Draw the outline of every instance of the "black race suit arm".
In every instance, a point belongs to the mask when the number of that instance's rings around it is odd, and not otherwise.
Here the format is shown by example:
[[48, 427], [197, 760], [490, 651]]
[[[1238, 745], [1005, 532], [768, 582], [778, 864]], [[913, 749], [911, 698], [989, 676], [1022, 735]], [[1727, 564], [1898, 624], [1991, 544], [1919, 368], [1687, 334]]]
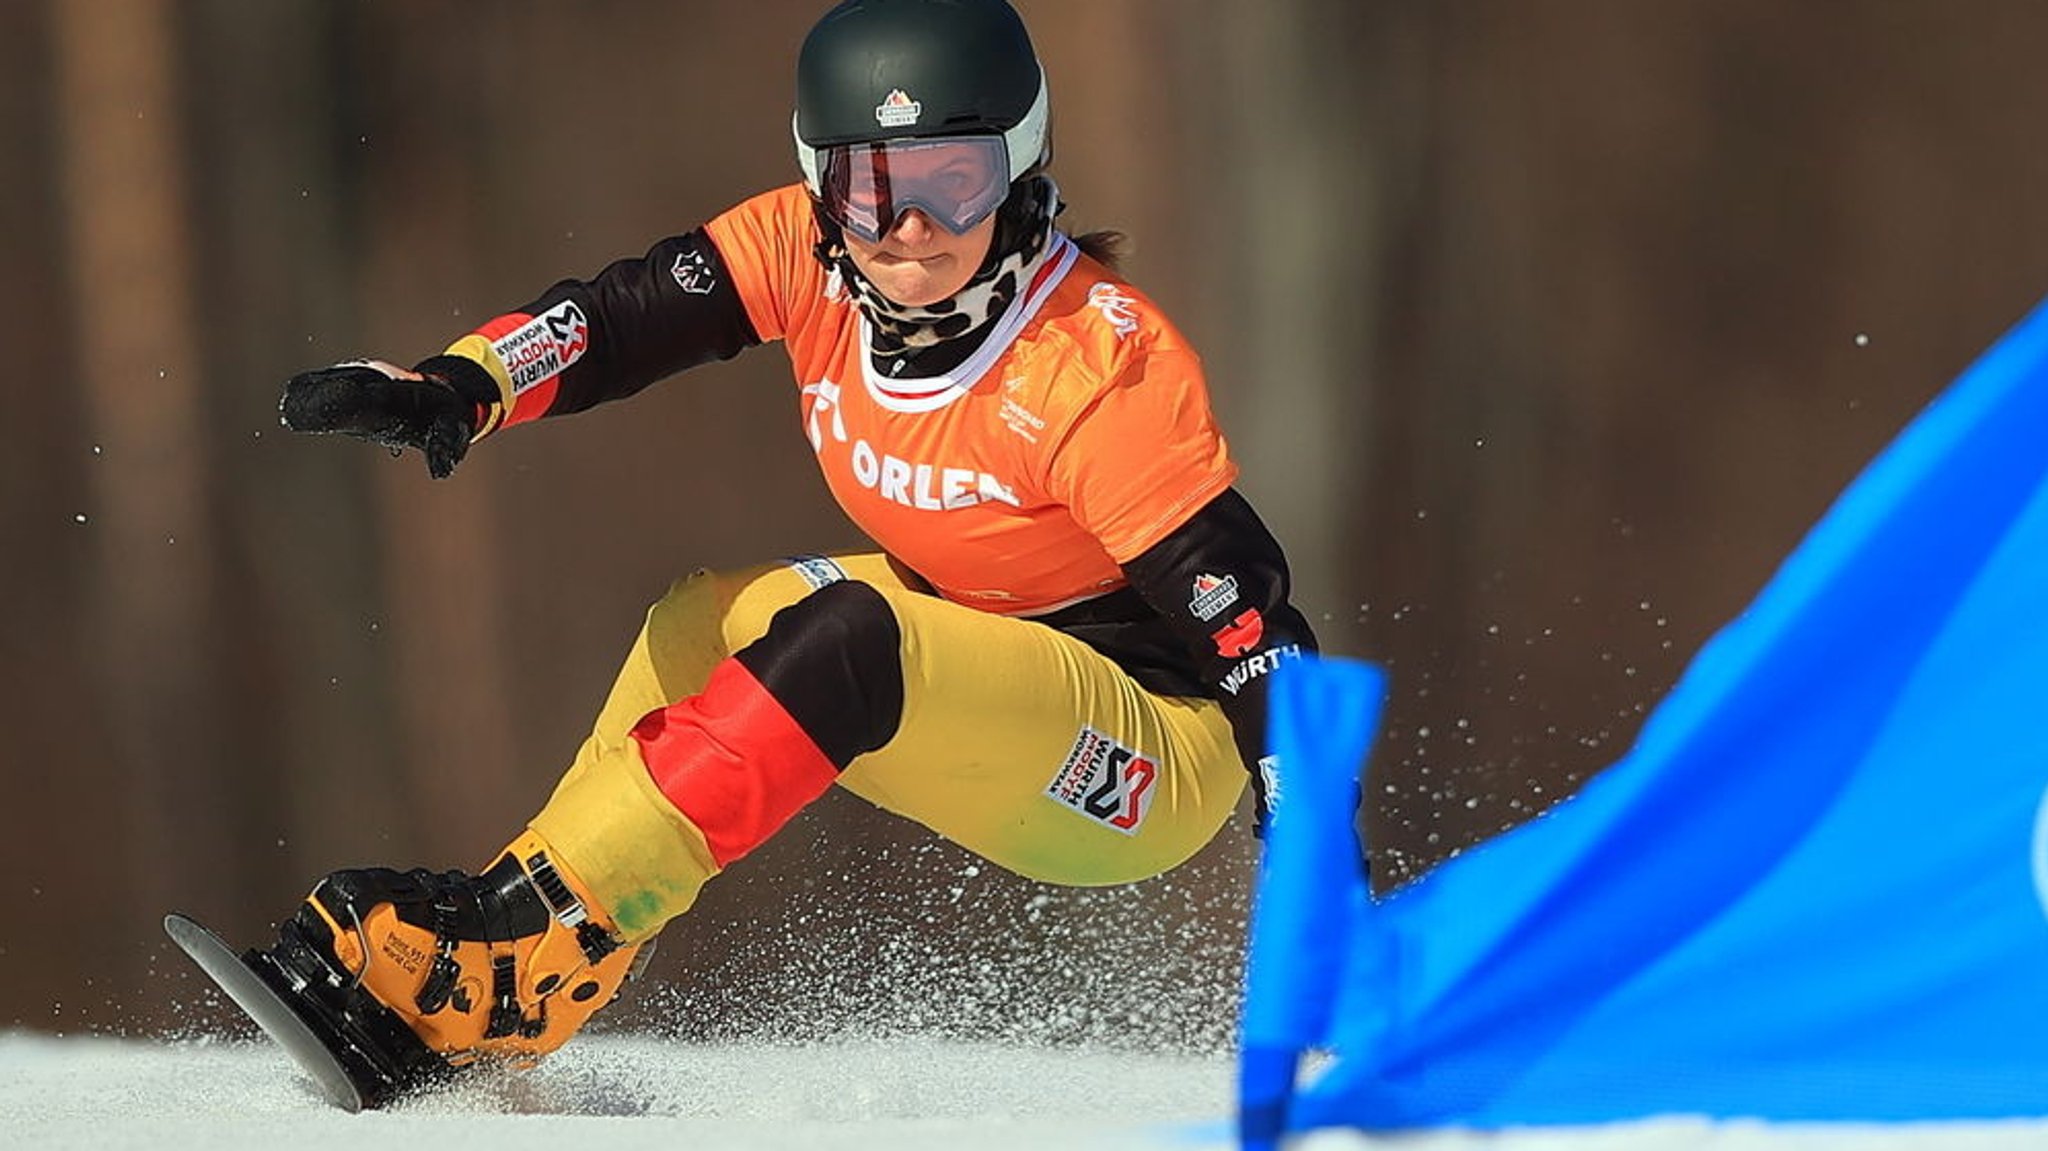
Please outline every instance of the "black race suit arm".
[[[505, 423], [582, 411], [597, 404], [630, 396], [661, 378], [710, 361], [727, 359], [760, 342], [719, 250], [701, 228], [659, 241], [643, 257], [614, 261], [590, 280], [562, 280], [528, 303], [485, 324], [422, 367], [446, 370], [452, 359], [503, 370], [504, 380], [492, 380], [499, 405], [486, 411], [481, 427], [486, 431]], [[476, 383], [477, 377], [457, 362], [455, 370]]]
[[1148, 605], [1166, 619], [1188, 647], [1203, 682], [1210, 687], [1229, 718], [1242, 761], [1252, 769], [1262, 826], [1268, 798], [1261, 762], [1266, 756], [1266, 700], [1270, 674], [1282, 661], [1316, 650], [1316, 641], [1306, 618], [1290, 603], [1290, 578], [1283, 550], [1246, 499], [1233, 488], [1217, 496], [1168, 536], [1122, 566], [1128, 580]]

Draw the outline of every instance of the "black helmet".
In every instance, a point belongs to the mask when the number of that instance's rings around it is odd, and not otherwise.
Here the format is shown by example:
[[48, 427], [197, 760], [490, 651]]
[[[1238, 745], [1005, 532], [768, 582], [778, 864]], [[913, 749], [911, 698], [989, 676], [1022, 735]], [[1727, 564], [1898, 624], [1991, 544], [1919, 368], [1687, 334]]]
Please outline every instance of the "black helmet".
[[1048, 99], [1044, 77], [1023, 22], [1006, 0], [845, 0], [825, 14], [808, 35], [799, 54], [794, 132], [799, 161], [812, 193], [820, 193], [825, 151], [835, 146], [934, 137], [989, 135], [1002, 137], [1010, 180], [1019, 179], [1042, 164], [1047, 155]]

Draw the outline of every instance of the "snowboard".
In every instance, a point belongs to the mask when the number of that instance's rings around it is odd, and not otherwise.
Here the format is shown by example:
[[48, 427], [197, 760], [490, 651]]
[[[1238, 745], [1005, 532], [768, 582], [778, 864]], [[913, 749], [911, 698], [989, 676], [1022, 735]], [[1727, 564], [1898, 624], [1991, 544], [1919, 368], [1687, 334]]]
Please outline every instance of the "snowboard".
[[322, 1017], [303, 983], [265, 952], [254, 950], [239, 955], [210, 930], [188, 917], [173, 913], [164, 918], [165, 932], [229, 998], [287, 1053], [327, 1102], [352, 1113], [379, 1104], [377, 1059], [351, 1039], [338, 1020]]

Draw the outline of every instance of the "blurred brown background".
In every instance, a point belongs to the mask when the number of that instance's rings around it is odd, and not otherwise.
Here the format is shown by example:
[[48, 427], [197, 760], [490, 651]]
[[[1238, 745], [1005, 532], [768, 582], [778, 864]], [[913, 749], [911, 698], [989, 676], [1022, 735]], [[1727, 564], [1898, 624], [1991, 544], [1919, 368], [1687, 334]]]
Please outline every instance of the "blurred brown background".
[[[495, 312], [796, 175], [787, 136], [794, 49], [822, 0], [453, 3], [443, 0], [15, 0], [0, 6], [0, 319], [9, 353], [0, 472], [0, 760], [9, 826], [0, 840], [0, 1027], [151, 1029], [189, 1019], [196, 992], [155, 926], [174, 907], [253, 943], [324, 871], [347, 864], [478, 865], [535, 809], [579, 740], [647, 603], [685, 571], [861, 543], [827, 499], [797, 430], [785, 359], [767, 349], [579, 418], [519, 429], [485, 445], [449, 483], [358, 443], [286, 437], [274, 418], [279, 382], [293, 371], [365, 353], [411, 362]], [[1299, 596], [1331, 650], [1390, 663], [1395, 696], [1369, 793], [1368, 823], [1381, 881], [1393, 883], [1553, 802], [1614, 757], [1702, 639], [1742, 606], [1860, 464], [2048, 286], [2048, 7], [2037, 0], [1019, 0], [1049, 70], [1069, 228], [1122, 227], [1136, 242], [1128, 269], [1202, 347], [1253, 498], [1295, 557]], [[664, 943], [664, 982], [639, 1015], [684, 1035], [743, 1030], [772, 1015], [945, 1026], [949, 1011], [1029, 1020], [1033, 1035], [1210, 1041], [1224, 1031], [1250, 849], [1241, 827], [1189, 870], [1134, 890], [1070, 895], [1013, 881], [839, 796], [724, 878]]]

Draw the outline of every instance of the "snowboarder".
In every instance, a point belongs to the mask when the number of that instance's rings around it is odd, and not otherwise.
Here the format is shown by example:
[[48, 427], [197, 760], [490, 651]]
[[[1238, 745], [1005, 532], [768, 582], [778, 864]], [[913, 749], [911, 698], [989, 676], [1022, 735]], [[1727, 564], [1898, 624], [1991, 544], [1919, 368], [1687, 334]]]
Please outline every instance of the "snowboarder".
[[681, 370], [780, 339], [801, 389], [802, 426], [833, 495], [881, 552], [813, 557], [684, 578], [654, 605], [588, 738], [545, 807], [482, 873], [349, 869], [323, 879], [255, 965], [326, 1042], [368, 1050], [349, 1070], [372, 1105], [449, 1065], [552, 1051], [616, 994], [643, 948], [719, 872], [837, 785], [1025, 876], [1072, 886], [1132, 882], [1177, 866], [1218, 833], [1251, 778], [1263, 819], [1264, 683], [1279, 662], [1313, 648], [1279, 546], [1234, 485], [1238, 470], [1212, 417], [1199, 360], [1157, 308], [1114, 270], [1113, 236], [1066, 236], [1049, 162], [1047, 83], [1023, 23], [1005, 0], [846, 0], [822, 16], [800, 49], [793, 131], [802, 178], [489, 321], [411, 369], [365, 360], [298, 374], [283, 392], [285, 425], [421, 451], [433, 476], [447, 477], [473, 444], [516, 425], [620, 399]]

